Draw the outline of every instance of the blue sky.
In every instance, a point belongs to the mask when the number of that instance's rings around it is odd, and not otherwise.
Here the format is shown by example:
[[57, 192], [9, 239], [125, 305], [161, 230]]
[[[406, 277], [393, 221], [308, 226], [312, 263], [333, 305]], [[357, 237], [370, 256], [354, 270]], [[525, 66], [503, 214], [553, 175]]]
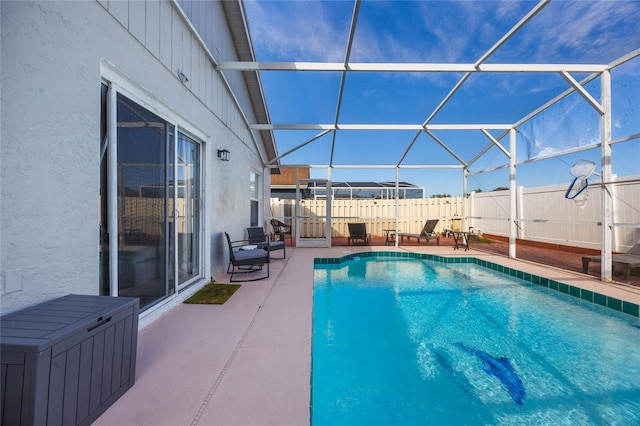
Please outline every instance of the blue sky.
[[[474, 63], [534, 6], [536, 1], [362, 1], [349, 62]], [[485, 63], [555, 63], [606, 64], [640, 47], [640, 1], [552, 1]], [[257, 61], [344, 62], [354, 3], [350, 1], [244, 1]], [[367, 72], [347, 74], [338, 122], [345, 124], [422, 124], [461, 78], [462, 73], [389, 73]], [[437, 124], [512, 124], [570, 87], [558, 73], [474, 73], [430, 123]], [[261, 73], [269, 113], [273, 124], [331, 124], [335, 120], [341, 76], [339, 72], [293, 72], [271, 71]], [[556, 151], [588, 144], [599, 138], [599, 117], [581, 96], [573, 95], [520, 130], [517, 158], [521, 160], [541, 150]], [[396, 165], [417, 131], [339, 131], [335, 136], [334, 165]], [[613, 71], [614, 139], [640, 133], [640, 57]], [[518, 185], [530, 186], [570, 182], [569, 167], [579, 158], [599, 159], [599, 150], [590, 151], [532, 163], [518, 168]], [[462, 172], [458, 170], [400, 169], [400, 179], [426, 187], [427, 194], [462, 194]], [[433, 131], [435, 135], [465, 161], [472, 159], [490, 142], [480, 131]], [[454, 165], [458, 162], [425, 133], [421, 133], [402, 164], [411, 165]], [[333, 132], [282, 159], [282, 164], [329, 164]], [[640, 175], [640, 139], [614, 145], [613, 172], [622, 175]], [[332, 180], [395, 180], [394, 169], [333, 169]], [[316, 136], [320, 131], [274, 131], [280, 154]], [[467, 190], [508, 186], [508, 174], [503, 170], [470, 178]], [[506, 157], [494, 147], [471, 170], [480, 170], [506, 163]], [[586, 89], [599, 100], [600, 85], [596, 80]], [[580, 81], [586, 74], [571, 74]], [[490, 131], [495, 138], [502, 132]]]

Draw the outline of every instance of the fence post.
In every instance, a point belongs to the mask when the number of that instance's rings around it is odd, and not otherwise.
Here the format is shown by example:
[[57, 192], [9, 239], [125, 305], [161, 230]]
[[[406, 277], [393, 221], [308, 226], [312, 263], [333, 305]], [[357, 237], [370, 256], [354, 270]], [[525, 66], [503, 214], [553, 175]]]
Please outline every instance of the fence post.
[[523, 239], [526, 236], [525, 229], [526, 224], [524, 220], [526, 216], [525, 212], [525, 208], [523, 200], [523, 187], [518, 185], [517, 189], [516, 210], [516, 219], [518, 226], [517, 234], [517, 238]]

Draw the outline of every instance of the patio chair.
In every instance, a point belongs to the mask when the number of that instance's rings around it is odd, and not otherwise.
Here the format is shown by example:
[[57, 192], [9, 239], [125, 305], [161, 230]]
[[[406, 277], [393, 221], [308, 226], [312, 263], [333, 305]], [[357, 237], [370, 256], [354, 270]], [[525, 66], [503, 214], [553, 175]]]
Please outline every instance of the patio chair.
[[[229, 250], [229, 263], [227, 273], [231, 274], [230, 282], [253, 281], [264, 279], [269, 277], [269, 271], [270, 253], [268, 245], [266, 250], [253, 245], [247, 240], [231, 241], [229, 234], [225, 232]], [[266, 276], [241, 280], [234, 279], [234, 274], [246, 274], [261, 271], [266, 264]]]
[[273, 237], [277, 236], [280, 241], [286, 241], [286, 236], [289, 235], [291, 241], [292, 239], [292, 226], [284, 223], [276, 219], [271, 219], [270, 223], [273, 229]]
[[429, 243], [430, 239], [435, 238], [438, 246], [439, 244], [440, 235], [434, 231], [439, 221], [437, 218], [432, 220], [427, 220], [420, 234], [408, 233], [399, 233], [398, 236], [400, 236], [402, 241], [403, 241], [405, 237], [409, 240], [412, 238], [416, 238], [419, 244], [421, 239], [426, 239], [425, 244]]
[[283, 250], [283, 255], [282, 259], [286, 258], [286, 250], [284, 241], [271, 241], [269, 236], [264, 233], [264, 229], [261, 227], [248, 227], [247, 230], [248, 236], [248, 240], [250, 244], [256, 245], [260, 248], [267, 249], [271, 252], [279, 250]]
[[365, 245], [368, 245], [370, 241], [370, 235], [366, 232], [366, 223], [348, 223], [349, 234], [348, 241], [348, 245], [350, 246], [352, 241], [358, 240], [362, 240]]
[[[623, 271], [624, 280], [629, 280], [630, 276], [630, 269], [633, 268], [640, 267], [640, 240], [625, 254], [612, 254], [612, 267], [620, 266]], [[601, 262], [601, 255], [596, 255], [594, 256], [582, 256], [583, 273], [588, 273], [589, 262]]]

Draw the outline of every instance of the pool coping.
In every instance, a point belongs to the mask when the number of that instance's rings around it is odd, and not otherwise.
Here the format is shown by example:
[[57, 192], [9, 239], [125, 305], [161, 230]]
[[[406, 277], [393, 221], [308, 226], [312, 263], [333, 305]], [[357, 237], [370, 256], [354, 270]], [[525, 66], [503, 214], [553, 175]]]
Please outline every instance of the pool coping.
[[423, 259], [449, 264], [471, 263], [542, 286], [610, 309], [640, 318], [640, 305], [635, 303], [566, 283], [498, 264], [494, 262], [487, 261], [474, 256], [446, 256], [424, 253], [388, 251], [365, 251], [357, 253], [352, 253], [336, 258], [314, 258], [314, 265], [335, 264], [339, 264], [356, 258], [375, 257], [389, 257]]

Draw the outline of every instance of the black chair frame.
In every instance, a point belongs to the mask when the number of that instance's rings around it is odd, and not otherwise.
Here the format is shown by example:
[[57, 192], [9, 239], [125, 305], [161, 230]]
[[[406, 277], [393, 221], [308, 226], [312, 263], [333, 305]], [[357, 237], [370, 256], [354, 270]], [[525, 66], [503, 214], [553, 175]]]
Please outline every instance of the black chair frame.
[[[229, 250], [229, 262], [227, 272], [231, 274], [230, 282], [254, 281], [269, 278], [270, 250], [268, 246], [264, 247], [258, 247], [254, 249], [242, 249], [252, 243], [248, 240], [243, 240], [231, 241], [229, 234], [225, 232]], [[266, 265], [266, 275], [256, 278], [252, 278], [241, 280], [233, 278], [237, 274], [246, 274], [261, 271]]]
[[292, 226], [284, 223], [277, 219], [271, 219], [270, 223], [273, 229], [273, 237], [277, 237], [281, 241], [286, 241], [286, 237], [288, 234], [292, 242]]
[[348, 239], [348, 245], [350, 246], [353, 242], [358, 240], [362, 240], [364, 245], [368, 245], [370, 242], [370, 234], [367, 232], [365, 223], [348, 223], [349, 234]]
[[258, 247], [266, 249], [268, 246], [270, 253], [279, 250], [283, 250], [283, 254], [282, 258], [278, 258], [272, 257], [274, 259], [282, 259], [286, 258], [286, 245], [284, 241], [277, 240], [273, 242], [270, 238], [270, 235], [266, 235], [263, 227], [248, 227], [247, 230], [249, 244], [257, 245]]

